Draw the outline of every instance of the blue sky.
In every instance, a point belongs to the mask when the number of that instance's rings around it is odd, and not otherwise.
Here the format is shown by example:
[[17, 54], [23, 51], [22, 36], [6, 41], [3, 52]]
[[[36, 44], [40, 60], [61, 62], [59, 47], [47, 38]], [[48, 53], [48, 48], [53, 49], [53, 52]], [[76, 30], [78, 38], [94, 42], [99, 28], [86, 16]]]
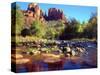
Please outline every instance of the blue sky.
[[[40, 3], [38, 4], [43, 11], [44, 12], [46, 12], [47, 13], [49, 8], [55, 8], [62, 9], [64, 13], [64, 15], [68, 18], [75, 18], [82, 23], [84, 20], [85, 22], [88, 21], [89, 17], [90, 19], [91, 13], [93, 13], [97, 12], [97, 7], [91, 6], [83, 6], [69, 5], [64, 5], [52, 4], [48, 4]], [[27, 7], [29, 3], [27, 2], [17, 2], [18, 6], [19, 5], [21, 9], [26, 10], [27, 10]]]

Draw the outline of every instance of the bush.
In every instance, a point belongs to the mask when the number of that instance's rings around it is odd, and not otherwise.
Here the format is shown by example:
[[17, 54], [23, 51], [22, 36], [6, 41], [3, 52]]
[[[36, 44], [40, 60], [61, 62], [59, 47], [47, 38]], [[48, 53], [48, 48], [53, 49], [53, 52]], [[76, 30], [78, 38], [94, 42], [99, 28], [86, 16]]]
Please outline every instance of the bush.
[[32, 35], [31, 34], [31, 30], [29, 29], [25, 29], [27, 28], [23, 29], [21, 32], [21, 35], [24, 37]]

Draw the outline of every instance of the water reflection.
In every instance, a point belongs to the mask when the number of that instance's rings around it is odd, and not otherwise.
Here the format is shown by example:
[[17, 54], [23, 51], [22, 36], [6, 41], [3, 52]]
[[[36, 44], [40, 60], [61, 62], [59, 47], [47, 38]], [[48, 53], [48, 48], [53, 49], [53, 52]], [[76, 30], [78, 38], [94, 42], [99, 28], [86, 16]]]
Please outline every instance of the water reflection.
[[75, 69], [88, 68], [96, 68], [96, 66], [94, 66], [86, 62], [85, 61], [80, 63], [81, 62], [74, 62], [70, 60], [65, 59], [67, 60], [64, 61], [62, 60], [58, 62], [52, 63], [46, 63], [42, 61], [38, 62], [33, 63], [35, 62], [31, 63], [33, 64], [18, 65], [17, 66], [17, 72], [32, 72], [45, 71], [58, 70], [62, 70]]
[[[80, 45], [85, 47], [86, 51], [87, 49], [88, 54], [83, 54], [82, 56], [78, 57], [72, 57], [68, 58], [68, 57], [61, 58], [56, 61], [55, 59], [49, 59], [49, 61], [48, 63], [48, 59], [40, 60], [36, 61], [32, 61], [32, 62], [26, 64], [20, 65], [17, 64], [16, 68], [16, 72], [33, 72], [44, 71], [59, 70], [63, 70], [76, 69], [91, 68], [96, 68], [97, 66], [97, 45], [95, 43], [91, 42], [87, 42], [85, 45], [85, 43], [81, 43]], [[78, 43], [77, 44], [78, 46]], [[56, 62], [53, 62], [54, 61]]]

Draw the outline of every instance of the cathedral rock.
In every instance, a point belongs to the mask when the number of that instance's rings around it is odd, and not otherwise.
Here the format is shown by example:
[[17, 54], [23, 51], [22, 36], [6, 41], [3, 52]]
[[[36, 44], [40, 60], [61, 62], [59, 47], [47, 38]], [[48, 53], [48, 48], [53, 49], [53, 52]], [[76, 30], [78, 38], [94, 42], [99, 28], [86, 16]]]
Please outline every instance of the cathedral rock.
[[56, 20], [54, 21], [61, 20], [65, 22], [67, 21], [65, 16], [62, 10], [55, 8], [49, 8], [48, 10], [48, 14], [44, 13], [46, 14], [43, 13], [42, 9], [40, 9], [39, 5], [36, 3], [30, 3], [28, 6], [27, 10], [23, 11], [25, 18], [25, 26], [29, 28], [31, 27], [33, 21], [38, 20], [42, 22]]
[[66, 18], [62, 10], [55, 8], [51, 8], [48, 10], [48, 14], [44, 13], [46, 14], [44, 16], [47, 21], [52, 20], [61, 20], [66, 21]]
[[32, 22], [36, 20], [40, 20], [42, 22], [45, 20], [43, 16], [43, 12], [42, 11], [38, 5], [37, 3], [30, 3], [28, 6], [27, 10], [25, 12], [24, 10], [25, 22], [25, 26], [30, 27], [31, 27]]

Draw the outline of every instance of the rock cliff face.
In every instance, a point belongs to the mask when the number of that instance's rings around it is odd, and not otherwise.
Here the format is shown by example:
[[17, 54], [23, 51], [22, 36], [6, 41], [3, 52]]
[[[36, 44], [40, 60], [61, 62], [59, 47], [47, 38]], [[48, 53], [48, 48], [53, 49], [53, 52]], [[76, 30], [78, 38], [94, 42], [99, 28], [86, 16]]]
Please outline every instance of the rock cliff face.
[[50, 19], [50, 21], [54, 20], [58, 21], [56, 20], [61, 20], [65, 22], [66, 22], [66, 18], [62, 10], [54, 8], [52, 8], [48, 9], [48, 14], [44, 14], [43, 11], [42, 11], [37, 3], [30, 3], [28, 6], [27, 10], [23, 11], [25, 18], [25, 26], [27, 27], [31, 27], [32, 22], [36, 20], [40, 20], [42, 22], [49, 21]]
[[66, 18], [62, 10], [55, 8], [51, 8], [48, 10], [48, 14], [47, 15], [45, 14], [44, 16], [47, 21], [52, 20], [64, 20], [65, 22]]
[[33, 21], [36, 20], [40, 20], [42, 22], [45, 20], [43, 16], [43, 12], [42, 11], [38, 5], [39, 4], [34, 3], [30, 3], [28, 6], [27, 10], [25, 12], [24, 10], [25, 20], [25, 25], [29, 27], [30, 27]]

